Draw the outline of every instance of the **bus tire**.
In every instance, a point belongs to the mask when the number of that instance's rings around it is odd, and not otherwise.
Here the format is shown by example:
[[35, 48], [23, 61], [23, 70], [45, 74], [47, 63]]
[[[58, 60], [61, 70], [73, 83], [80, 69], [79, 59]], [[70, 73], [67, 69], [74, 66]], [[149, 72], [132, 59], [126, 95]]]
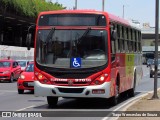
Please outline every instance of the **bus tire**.
[[134, 81], [133, 85], [134, 83], [133, 88], [129, 89], [128, 92], [128, 97], [134, 97], [135, 96], [135, 92], [136, 80], [136, 70], [134, 73]]
[[[109, 99], [109, 103], [111, 106], [114, 106], [118, 104], [118, 99], [119, 99], [119, 93], [117, 93], [117, 94]], [[117, 87], [117, 86], [116, 86]], [[117, 89], [117, 88], [116, 89]]]
[[115, 96], [111, 97], [109, 101], [110, 105], [113, 106], [117, 105], [118, 104], [120, 95], [119, 90], [119, 78], [117, 78], [115, 89]]
[[58, 97], [48, 96], [47, 97], [47, 101], [50, 108], [56, 107], [58, 102]]

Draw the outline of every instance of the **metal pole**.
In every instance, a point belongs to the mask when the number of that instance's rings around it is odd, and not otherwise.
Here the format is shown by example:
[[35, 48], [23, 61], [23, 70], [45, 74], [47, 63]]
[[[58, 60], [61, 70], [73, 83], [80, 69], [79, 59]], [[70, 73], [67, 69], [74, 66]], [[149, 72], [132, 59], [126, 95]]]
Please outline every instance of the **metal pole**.
[[124, 17], [124, 4], [123, 6], [123, 19]]
[[155, 18], [155, 68], [154, 83], [154, 93], [152, 97], [152, 99], [158, 99], [157, 90], [157, 74], [158, 60], [158, 46], [159, 32], [159, 0], [156, 0], [156, 6], [155, 13], [156, 11]]
[[102, 11], [104, 11], [105, 1], [106, 0], [102, 0]]
[[75, 11], [77, 8], [77, 0], [75, 0]]

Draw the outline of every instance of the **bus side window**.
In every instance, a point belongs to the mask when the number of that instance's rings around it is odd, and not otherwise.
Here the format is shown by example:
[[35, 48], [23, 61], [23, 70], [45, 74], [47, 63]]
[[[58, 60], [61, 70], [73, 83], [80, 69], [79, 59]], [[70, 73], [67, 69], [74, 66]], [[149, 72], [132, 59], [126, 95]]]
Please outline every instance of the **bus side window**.
[[115, 59], [115, 47], [116, 49], [115, 45], [115, 41], [111, 41], [111, 61], [114, 61]]
[[110, 28], [110, 33], [111, 47], [111, 61], [114, 61], [115, 60], [116, 46], [116, 40], [113, 40], [111, 36], [112, 32], [115, 28], [115, 26], [113, 24]]

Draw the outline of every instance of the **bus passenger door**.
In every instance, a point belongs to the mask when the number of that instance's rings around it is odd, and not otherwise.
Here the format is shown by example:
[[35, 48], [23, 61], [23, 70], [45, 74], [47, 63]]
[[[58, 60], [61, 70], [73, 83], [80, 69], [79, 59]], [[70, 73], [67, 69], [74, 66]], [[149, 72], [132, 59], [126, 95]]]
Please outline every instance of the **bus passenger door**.
[[113, 91], [115, 88], [116, 74], [116, 65], [117, 67], [116, 62], [116, 41], [117, 40], [113, 39], [112, 33], [114, 28], [112, 27], [114, 26], [110, 27], [110, 41], [111, 55], [111, 59], [110, 57], [111, 61], [111, 89], [112, 87], [111, 95], [112, 95], [116, 94], [112, 92], [115, 92]]

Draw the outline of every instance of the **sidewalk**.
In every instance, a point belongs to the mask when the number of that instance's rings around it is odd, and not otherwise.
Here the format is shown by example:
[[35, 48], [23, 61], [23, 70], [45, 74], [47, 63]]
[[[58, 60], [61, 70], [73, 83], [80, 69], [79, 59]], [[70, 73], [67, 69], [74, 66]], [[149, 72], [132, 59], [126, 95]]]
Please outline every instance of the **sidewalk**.
[[153, 95], [153, 91], [152, 93], [149, 93], [145, 96], [141, 98], [137, 101], [130, 104], [126, 109], [122, 110], [123, 111], [134, 111], [135, 113], [141, 111], [145, 113], [146, 113], [147, 117], [119, 117], [118, 120], [160, 120], [160, 116], [158, 117], [150, 117], [150, 114], [147, 114], [149, 113], [144, 111], [151, 111], [152, 113], [156, 114], [157, 112], [154, 113], [154, 111], [159, 111], [158, 114], [159, 116], [160, 114], [160, 89], [158, 92], [159, 99], [151, 99]]

